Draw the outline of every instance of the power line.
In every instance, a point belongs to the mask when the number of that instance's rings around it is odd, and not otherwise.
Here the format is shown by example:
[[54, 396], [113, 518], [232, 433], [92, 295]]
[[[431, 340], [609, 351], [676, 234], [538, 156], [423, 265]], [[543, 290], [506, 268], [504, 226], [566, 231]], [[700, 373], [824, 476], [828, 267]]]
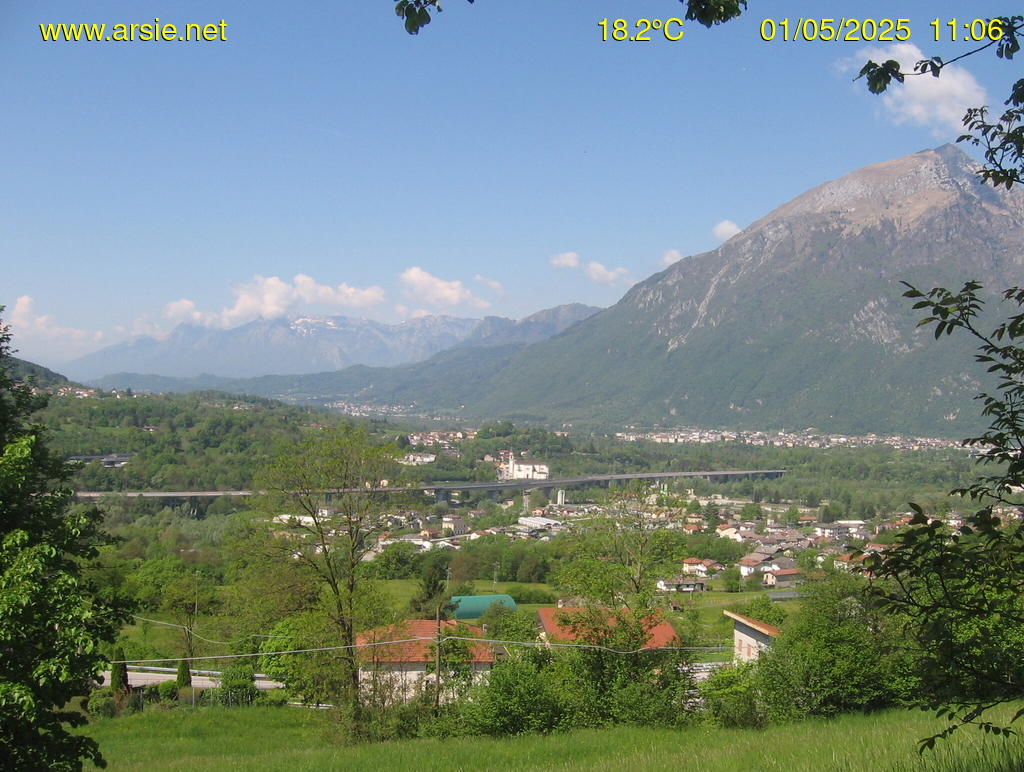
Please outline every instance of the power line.
[[[530, 642], [475, 638], [456, 636], [445, 636], [440, 638], [430, 637], [418, 637], [398, 640], [374, 642], [350, 645], [268, 652], [241, 654], [213, 655], [189, 658], [190, 661], [231, 659], [322, 652], [368, 648], [418, 642], [428, 642], [438, 644], [443, 644], [448, 641], [464, 641], [472, 643], [486, 643], [507, 646], [514, 646], [597, 650], [619, 655], [673, 651], [723, 651], [732, 647], [645, 647], [633, 650], [620, 650], [596, 644], [562, 643], [552, 643], [541, 641]], [[111, 661], [110, 664], [125, 664], [132, 665], [179, 661], [181, 657], [160, 659]]]

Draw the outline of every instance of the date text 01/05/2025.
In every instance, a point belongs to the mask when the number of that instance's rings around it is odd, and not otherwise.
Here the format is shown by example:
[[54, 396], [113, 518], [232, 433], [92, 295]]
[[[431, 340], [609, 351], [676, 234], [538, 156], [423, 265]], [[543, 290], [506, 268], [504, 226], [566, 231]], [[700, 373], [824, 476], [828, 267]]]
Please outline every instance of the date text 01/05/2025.
[[[835, 18], [801, 18], [794, 23], [788, 18], [777, 20], [768, 18], [763, 20], [760, 26], [760, 37], [765, 41], [780, 39], [784, 41], [792, 40], [821, 41], [841, 40], [849, 42], [881, 42], [908, 41], [911, 37], [910, 19], [863, 19], [843, 18], [837, 24]], [[934, 42], [947, 38], [944, 28], [949, 27], [948, 37], [952, 42], [956, 42], [959, 29], [963, 29], [963, 40], [967, 42], [998, 41], [1004, 34], [1003, 22], [999, 19], [975, 19], [961, 23], [955, 18], [945, 22], [937, 17], [927, 25], [932, 27]]]
[[683, 20], [676, 18], [671, 18], [663, 21], [659, 19], [650, 20], [646, 19], [639, 19], [635, 22], [636, 34], [630, 35], [628, 22], [624, 19], [617, 19], [613, 21], [609, 35], [609, 20], [605, 18], [597, 23], [602, 29], [602, 41], [610, 40], [621, 41], [625, 40], [649, 42], [651, 31], [661, 31], [667, 40], [676, 41], [682, 39], [684, 32], [682, 28]]

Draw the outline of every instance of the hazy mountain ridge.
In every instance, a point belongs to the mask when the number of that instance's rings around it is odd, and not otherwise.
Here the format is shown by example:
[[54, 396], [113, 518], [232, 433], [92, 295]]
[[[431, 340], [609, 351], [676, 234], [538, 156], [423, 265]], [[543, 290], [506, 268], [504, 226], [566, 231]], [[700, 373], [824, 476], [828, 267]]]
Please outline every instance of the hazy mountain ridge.
[[[375, 404], [417, 404], [421, 409], [448, 411], [474, 420], [508, 418], [606, 428], [628, 425], [687, 425], [777, 429], [814, 428], [834, 432], [966, 437], [984, 424], [974, 397], [987, 383], [983, 368], [973, 362], [974, 343], [958, 334], [937, 343], [903, 295], [903, 280], [925, 289], [939, 284], [956, 288], [974, 278], [995, 291], [1021, 282], [1024, 272], [1024, 190], [996, 190], [979, 184], [975, 162], [951, 145], [864, 168], [815, 188], [782, 205], [715, 250], [683, 259], [633, 287], [618, 303], [536, 344], [495, 349], [463, 348], [444, 352], [422, 363], [392, 369], [357, 367], [338, 372], [235, 384], [234, 390], [324, 402], [333, 399]], [[485, 340], [507, 329], [487, 322]]]
[[271, 320], [257, 320], [226, 331], [181, 323], [162, 341], [143, 335], [71, 361], [63, 369], [82, 380], [95, 380], [112, 373], [136, 373], [175, 378], [194, 378], [205, 374], [225, 378], [259, 377], [268, 374], [288, 375], [337, 370], [357, 364], [372, 366], [393, 366], [419, 361], [467, 341], [479, 346], [537, 342], [600, 310], [576, 303], [539, 312], [518, 321], [491, 316], [483, 320], [437, 315], [418, 317], [395, 325], [340, 316], [302, 316]]

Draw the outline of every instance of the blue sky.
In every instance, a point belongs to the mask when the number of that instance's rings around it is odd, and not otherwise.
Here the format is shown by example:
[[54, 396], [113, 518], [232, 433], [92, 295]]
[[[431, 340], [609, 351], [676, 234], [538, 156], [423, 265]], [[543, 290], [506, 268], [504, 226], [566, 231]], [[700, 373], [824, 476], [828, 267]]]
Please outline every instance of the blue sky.
[[[182, 320], [231, 327], [261, 316], [313, 313], [368, 317], [392, 323], [423, 312], [518, 317], [561, 303], [613, 304], [629, 287], [684, 255], [700, 253], [807, 189], [862, 166], [953, 141], [964, 106], [1001, 103], [1018, 71], [985, 53], [938, 79], [924, 78], [881, 99], [851, 80], [863, 61], [887, 43], [760, 40], [761, 21], [826, 16], [821, 0], [752, 0], [744, 17], [711, 31], [689, 22], [680, 41], [602, 42], [599, 21], [681, 18], [685, 8], [674, 0], [447, 0], [442, 14], [416, 38], [405, 33], [390, 0], [342, 0], [329, 3], [92, 1], [33, 3], [0, 0], [0, 297], [21, 356], [53, 366], [133, 334], [164, 334]], [[1012, 12], [1000, 3], [934, 3], [885, 1], [837, 3], [827, 14], [865, 19], [910, 18], [911, 44], [927, 55], [957, 56], [973, 44], [948, 41], [947, 22]], [[39, 23], [153, 23], [226, 23], [226, 42], [43, 42]], [[936, 44], [930, 23], [939, 15], [944, 40]], [[918, 53], [906, 47], [897, 52], [908, 66]]]

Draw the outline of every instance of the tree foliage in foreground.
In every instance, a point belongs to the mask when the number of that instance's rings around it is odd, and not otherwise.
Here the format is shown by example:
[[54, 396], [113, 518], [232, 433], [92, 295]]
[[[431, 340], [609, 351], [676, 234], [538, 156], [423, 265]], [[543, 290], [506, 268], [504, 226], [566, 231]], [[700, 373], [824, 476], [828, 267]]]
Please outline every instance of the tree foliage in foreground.
[[80, 713], [60, 710], [72, 697], [87, 694], [106, 661], [98, 648], [102, 642], [113, 642], [128, 613], [116, 600], [101, 599], [83, 575], [83, 565], [97, 556], [97, 545], [105, 541], [99, 528], [101, 517], [96, 509], [71, 508], [71, 491], [64, 484], [70, 475], [62, 458], [47, 447], [40, 428], [30, 423], [31, 417], [46, 401], [11, 379], [10, 336], [6, 327], [0, 326], [0, 575], [0, 768], [14, 770], [80, 770], [85, 758], [103, 767], [104, 761], [94, 740], [68, 731], [86, 721]]
[[[685, 20], [696, 21], [706, 27], [710, 27], [738, 17], [747, 6], [747, 0], [679, 0], [686, 5]], [[398, 0], [395, 6], [395, 14], [403, 20], [406, 31], [410, 34], [415, 35], [432, 20], [431, 11], [440, 12], [442, 8], [439, 0]], [[472, 4], [474, 0], [467, 0]]]
[[928, 748], [963, 724], [976, 723], [986, 731], [1002, 734], [1008, 729], [985, 721], [984, 713], [994, 706], [1024, 697], [1024, 522], [1019, 513], [1005, 521], [996, 514], [996, 508], [1014, 506], [1014, 495], [1024, 483], [1024, 321], [1024, 289], [1010, 288], [1002, 294], [1018, 310], [987, 334], [978, 320], [984, 306], [979, 283], [969, 281], [958, 293], [937, 287], [926, 294], [912, 287], [904, 294], [918, 301], [915, 307], [928, 313], [920, 324], [934, 326], [936, 338], [962, 330], [980, 342], [976, 359], [999, 379], [996, 393], [978, 395], [991, 426], [982, 435], [964, 440], [964, 444], [976, 449], [979, 463], [991, 470], [970, 485], [950, 492], [983, 505], [953, 531], [943, 522], [931, 518], [915, 504], [915, 517], [886, 554], [865, 558], [865, 569], [895, 586], [879, 585], [875, 592], [891, 609], [910, 618], [910, 630], [923, 650], [927, 669], [923, 684], [929, 704], [952, 721], [947, 729], [923, 742]]

